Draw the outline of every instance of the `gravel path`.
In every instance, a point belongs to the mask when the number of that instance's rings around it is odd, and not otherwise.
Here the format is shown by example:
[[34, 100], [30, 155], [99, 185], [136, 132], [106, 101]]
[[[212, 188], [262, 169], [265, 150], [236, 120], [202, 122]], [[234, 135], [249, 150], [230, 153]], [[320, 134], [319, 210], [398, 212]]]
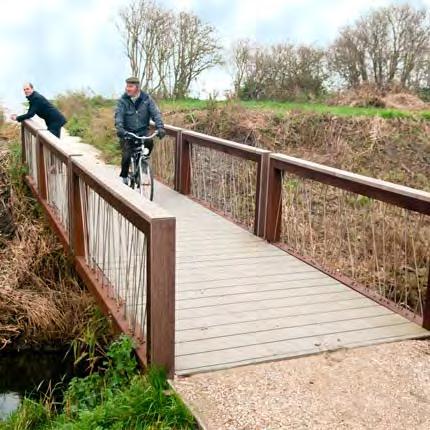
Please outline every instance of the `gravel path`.
[[430, 430], [430, 340], [422, 341], [409, 341], [334, 352], [295, 359], [201, 374], [175, 380], [175, 387], [186, 401], [193, 406], [208, 430], [230, 430], [321, 429], [424, 430]]

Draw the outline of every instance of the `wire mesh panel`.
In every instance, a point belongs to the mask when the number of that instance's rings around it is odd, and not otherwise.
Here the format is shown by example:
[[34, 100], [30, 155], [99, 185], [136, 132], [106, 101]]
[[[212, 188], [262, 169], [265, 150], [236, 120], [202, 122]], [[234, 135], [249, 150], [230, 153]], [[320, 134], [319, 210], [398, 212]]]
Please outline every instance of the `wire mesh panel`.
[[55, 153], [51, 151], [45, 146], [43, 146], [43, 153], [44, 157], [47, 200], [48, 203], [55, 212], [65, 231], [69, 231], [69, 205], [68, 174], [68, 170], [67, 166]]
[[24, 128], [24, 135], [25, 155], [25, 159], [27, 164], [29, 176], [31, 177], [35, 184], [37, 189], [38, 187], [37, 162], [37, 140], [36, 135], [32, 134], [27, 128]]
[[86, 262], [93, 271], [97, 279], [110, 297], [116, 300], [118, 306], [122, 308], [125, 317], [132, 331], [132, 335], [146, 335], [146, 295], [147, 273], [147, 237], [82, 180], [79, 179], [80, 191], [83, 208], [86, 236], [84, 241], [85, 245]]
[[176, 147], [175, 138], [167, 136], [161, 140], [156, 140], [153, 151], [151, 155], [151, 164], [155, 177], [162, 182], [172, 188], [174, 188], [175, 182], [175, 155]]
[[247, 160], [204, 147], [196, 145], [191, 145], [191, 196], [207, 204], [210, 208], [222, 213], [238, 223], [246, 226], [249, 230], [253, 230], [255, 214], [257, 171], [257, 162]]
[[419, 316], [423, 316], [423, 309], [428, 277], [430, 240], [430, 220], [427, 216], [367, 197], [284, 172], [282, 186], [282, 225], [281, 240], [292, 250], [324, 266], [330, 272], [337, 275], [345, 275]]

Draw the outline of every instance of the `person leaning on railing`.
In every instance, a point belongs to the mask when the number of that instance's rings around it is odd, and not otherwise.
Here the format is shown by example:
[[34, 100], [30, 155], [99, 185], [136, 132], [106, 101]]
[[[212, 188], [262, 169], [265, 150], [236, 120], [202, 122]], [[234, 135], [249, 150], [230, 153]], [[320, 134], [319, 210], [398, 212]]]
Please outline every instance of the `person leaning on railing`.
[[[128, 173], [131, 159], [132, 143], [126, 138], [126, 132], [131, 132], [139, 136], [147, 136], [149, 125], [151, 118], [154, 122], [157, 130], [157, 135], [160, 139], [164, 138], [166, 134], [161, 114], [156, 104], [149, 94], [142, 91], [140, 87], [140, 82], [138, 78], [131, 77], [126, 80], [125, 94], [118, 100], [115, 115], [115, 125], [120, 142], [122, 152], [121, 171], [120, 176], [124, 183], [128, 184]], [[151, 151], [153, 146], [153, 142], [149, 140], [144, 143]]]
[[45, 120], [48, 130], [57, 137], [60, 139], [61, 129], [67, 121], [63, 114], [44, 97], [36, 91], [31, 83], [26, 83], [23, 87], [24, 92], [29, 102], [29, 108], [27, 113], [19, 116], [15, 114], [11, 115], [11, 119], [20, 122], [31, 118], [35, 115], [38, 115], [41, 119]]

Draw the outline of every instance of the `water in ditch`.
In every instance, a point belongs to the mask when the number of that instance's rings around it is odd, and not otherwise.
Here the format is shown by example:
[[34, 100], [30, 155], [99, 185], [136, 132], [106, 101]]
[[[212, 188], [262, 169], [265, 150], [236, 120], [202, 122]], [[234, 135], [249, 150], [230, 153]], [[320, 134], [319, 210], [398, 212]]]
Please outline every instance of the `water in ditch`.
[[72, 377], [83, 373], [74, 368], [73, 362], [73, 358], [70, 354], [65, 358], [66, 352], [36, 352], [32, 351], [4, 353], [0, 351], [0, 420], [4, 419], [12, 412], [18, 408], [24, 396], [38, 400], [45, 393], [53, 392], [53, 396], [55, 401], [61, 402], [63, 389]]

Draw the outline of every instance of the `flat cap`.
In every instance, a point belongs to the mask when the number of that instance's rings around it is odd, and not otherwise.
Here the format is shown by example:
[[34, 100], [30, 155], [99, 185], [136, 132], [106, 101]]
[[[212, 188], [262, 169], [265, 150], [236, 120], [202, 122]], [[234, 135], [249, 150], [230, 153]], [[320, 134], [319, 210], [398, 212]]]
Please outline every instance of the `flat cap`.
[[139, 85], [140, 83], [139, 78], [135, 77], [130, 77], [126, 79], [126, 83], [131, 84]]

